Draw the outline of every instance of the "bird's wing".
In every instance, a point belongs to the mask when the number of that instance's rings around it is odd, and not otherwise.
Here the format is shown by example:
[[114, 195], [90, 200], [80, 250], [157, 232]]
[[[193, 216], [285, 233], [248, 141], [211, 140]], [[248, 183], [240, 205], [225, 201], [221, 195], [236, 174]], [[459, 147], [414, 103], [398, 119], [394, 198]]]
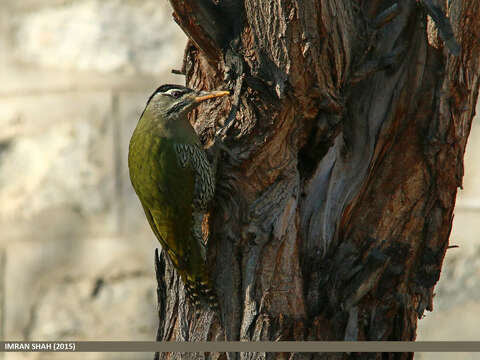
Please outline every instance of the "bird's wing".
[[183, 271], [188, 265], [185, 264], [188, 260], [189, 253], [191, 253], [191, 249], [190, 236], [178, 235], [180, 225], [173, 219], [168, 217], [162, 216], [160, 211], [154, 210], [150, 210], [149, 208], [142, 204], [148, 221], [152, 230], [164, 249], [168, 253], [173, 264], [180, 272], [183, 276]]
[[180, 165], [171, 142], [161, 138], [151, 138], [147, 137], [141, 142], [137, 142], [132, 145], [132, 156], [138, 156], [129, 163], [132, 183], [141, 202], [148, 221], [152, 230], [162, 246], [168, 253], [175, 266], [187, 258], [191, 247], [192, 202], [194, 190], [194, 171], [189, 167], [185, 167]]
[[168, 246], [164, 238], [159, 231], [150, 211], [146, 205], [141, 201], [142, 206], [144, 210], [146, 217], [152, 230], [164, 249], [167, 250]]

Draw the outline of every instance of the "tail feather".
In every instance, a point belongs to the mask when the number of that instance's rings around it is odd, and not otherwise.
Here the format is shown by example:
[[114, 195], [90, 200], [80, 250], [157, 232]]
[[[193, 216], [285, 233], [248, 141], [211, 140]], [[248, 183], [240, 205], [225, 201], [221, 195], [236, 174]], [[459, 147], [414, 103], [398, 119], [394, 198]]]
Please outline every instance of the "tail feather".
[[185, 282], [184, 280], [186, 295], [190, 302], [195, 305], [199, 307], [202, 302], [206, 302], [210, 308], [214, 309], [218, 308], [218, 304], [217, 297], [209, 281], [201, 281], [187, 277]]

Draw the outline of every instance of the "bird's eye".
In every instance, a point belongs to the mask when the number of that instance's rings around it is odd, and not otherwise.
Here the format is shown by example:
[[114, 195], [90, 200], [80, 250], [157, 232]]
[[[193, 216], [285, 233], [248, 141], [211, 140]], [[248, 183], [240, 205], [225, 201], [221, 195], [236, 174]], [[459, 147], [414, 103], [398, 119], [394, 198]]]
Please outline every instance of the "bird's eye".
[[178, 90], [169, 90], [169, 91], [165, 93], [175, 98], [179, 98], [182, 94], [182, 92]]

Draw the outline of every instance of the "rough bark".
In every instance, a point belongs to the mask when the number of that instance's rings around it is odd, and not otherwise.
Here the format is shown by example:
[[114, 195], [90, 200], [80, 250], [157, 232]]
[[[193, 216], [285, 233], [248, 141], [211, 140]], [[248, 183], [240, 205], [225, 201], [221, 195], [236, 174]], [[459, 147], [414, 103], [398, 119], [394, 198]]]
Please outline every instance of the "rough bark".
[[[415, 340], [417, 321], [427, 310], [432, 311], [433, 289], [439, 278], [451, 228], [457, 188], [462, 184], [464, 152], [478, 94], [480, 47], [478, 40], [480, 0], [447, 1], [329, 0], [313, 1], [291, 0], [244, 0], [241, 6], [234, 6], [235, 0], [171, 0], [176, 20], [191, 39], [185, 53], [184, 69], [188, 86], [200, 89], [236, 88], [235, 96], [204, 105], [192, 115], [192, 121], [208, 147], [226, 118], [234, 119], [220, 135], [236, 157], [224, 156], [219, 163], [217, 192], [208, 221], [210, 264], [221, 308], [217, 314], [204, 308], [198, 316], [186, 301], [182, 283], [164, 258], [159, 264], [159, 340], [193, 341], [222, 340]], [[363, 358], [364, 354], [270, 354], [246, 353], [229, 355], [230, 359], [271, 359]], [[160, 358], [199, 358], [225, 359], [227, 354], [160, 354]], [[411, 358], [413, 354], [369, 354], [368, 358]], [[448, 15], [460, 52], [446, 18], [439, 17], [435, 4]]]

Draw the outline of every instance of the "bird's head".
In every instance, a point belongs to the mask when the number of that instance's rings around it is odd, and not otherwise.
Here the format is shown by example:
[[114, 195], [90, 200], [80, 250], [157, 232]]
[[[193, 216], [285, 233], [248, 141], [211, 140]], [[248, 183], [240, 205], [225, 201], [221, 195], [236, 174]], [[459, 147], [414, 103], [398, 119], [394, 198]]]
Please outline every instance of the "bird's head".
[[213, 98], [229, 95], [229, 91], [198, 91], [179, 85], [173, 85], [167, 84], [159, 87], [150, 97], [147, 103], [146, 108], [169, 119], [176, 119], [184, 117], [187, 113], [191, 111], [201, 102]]

